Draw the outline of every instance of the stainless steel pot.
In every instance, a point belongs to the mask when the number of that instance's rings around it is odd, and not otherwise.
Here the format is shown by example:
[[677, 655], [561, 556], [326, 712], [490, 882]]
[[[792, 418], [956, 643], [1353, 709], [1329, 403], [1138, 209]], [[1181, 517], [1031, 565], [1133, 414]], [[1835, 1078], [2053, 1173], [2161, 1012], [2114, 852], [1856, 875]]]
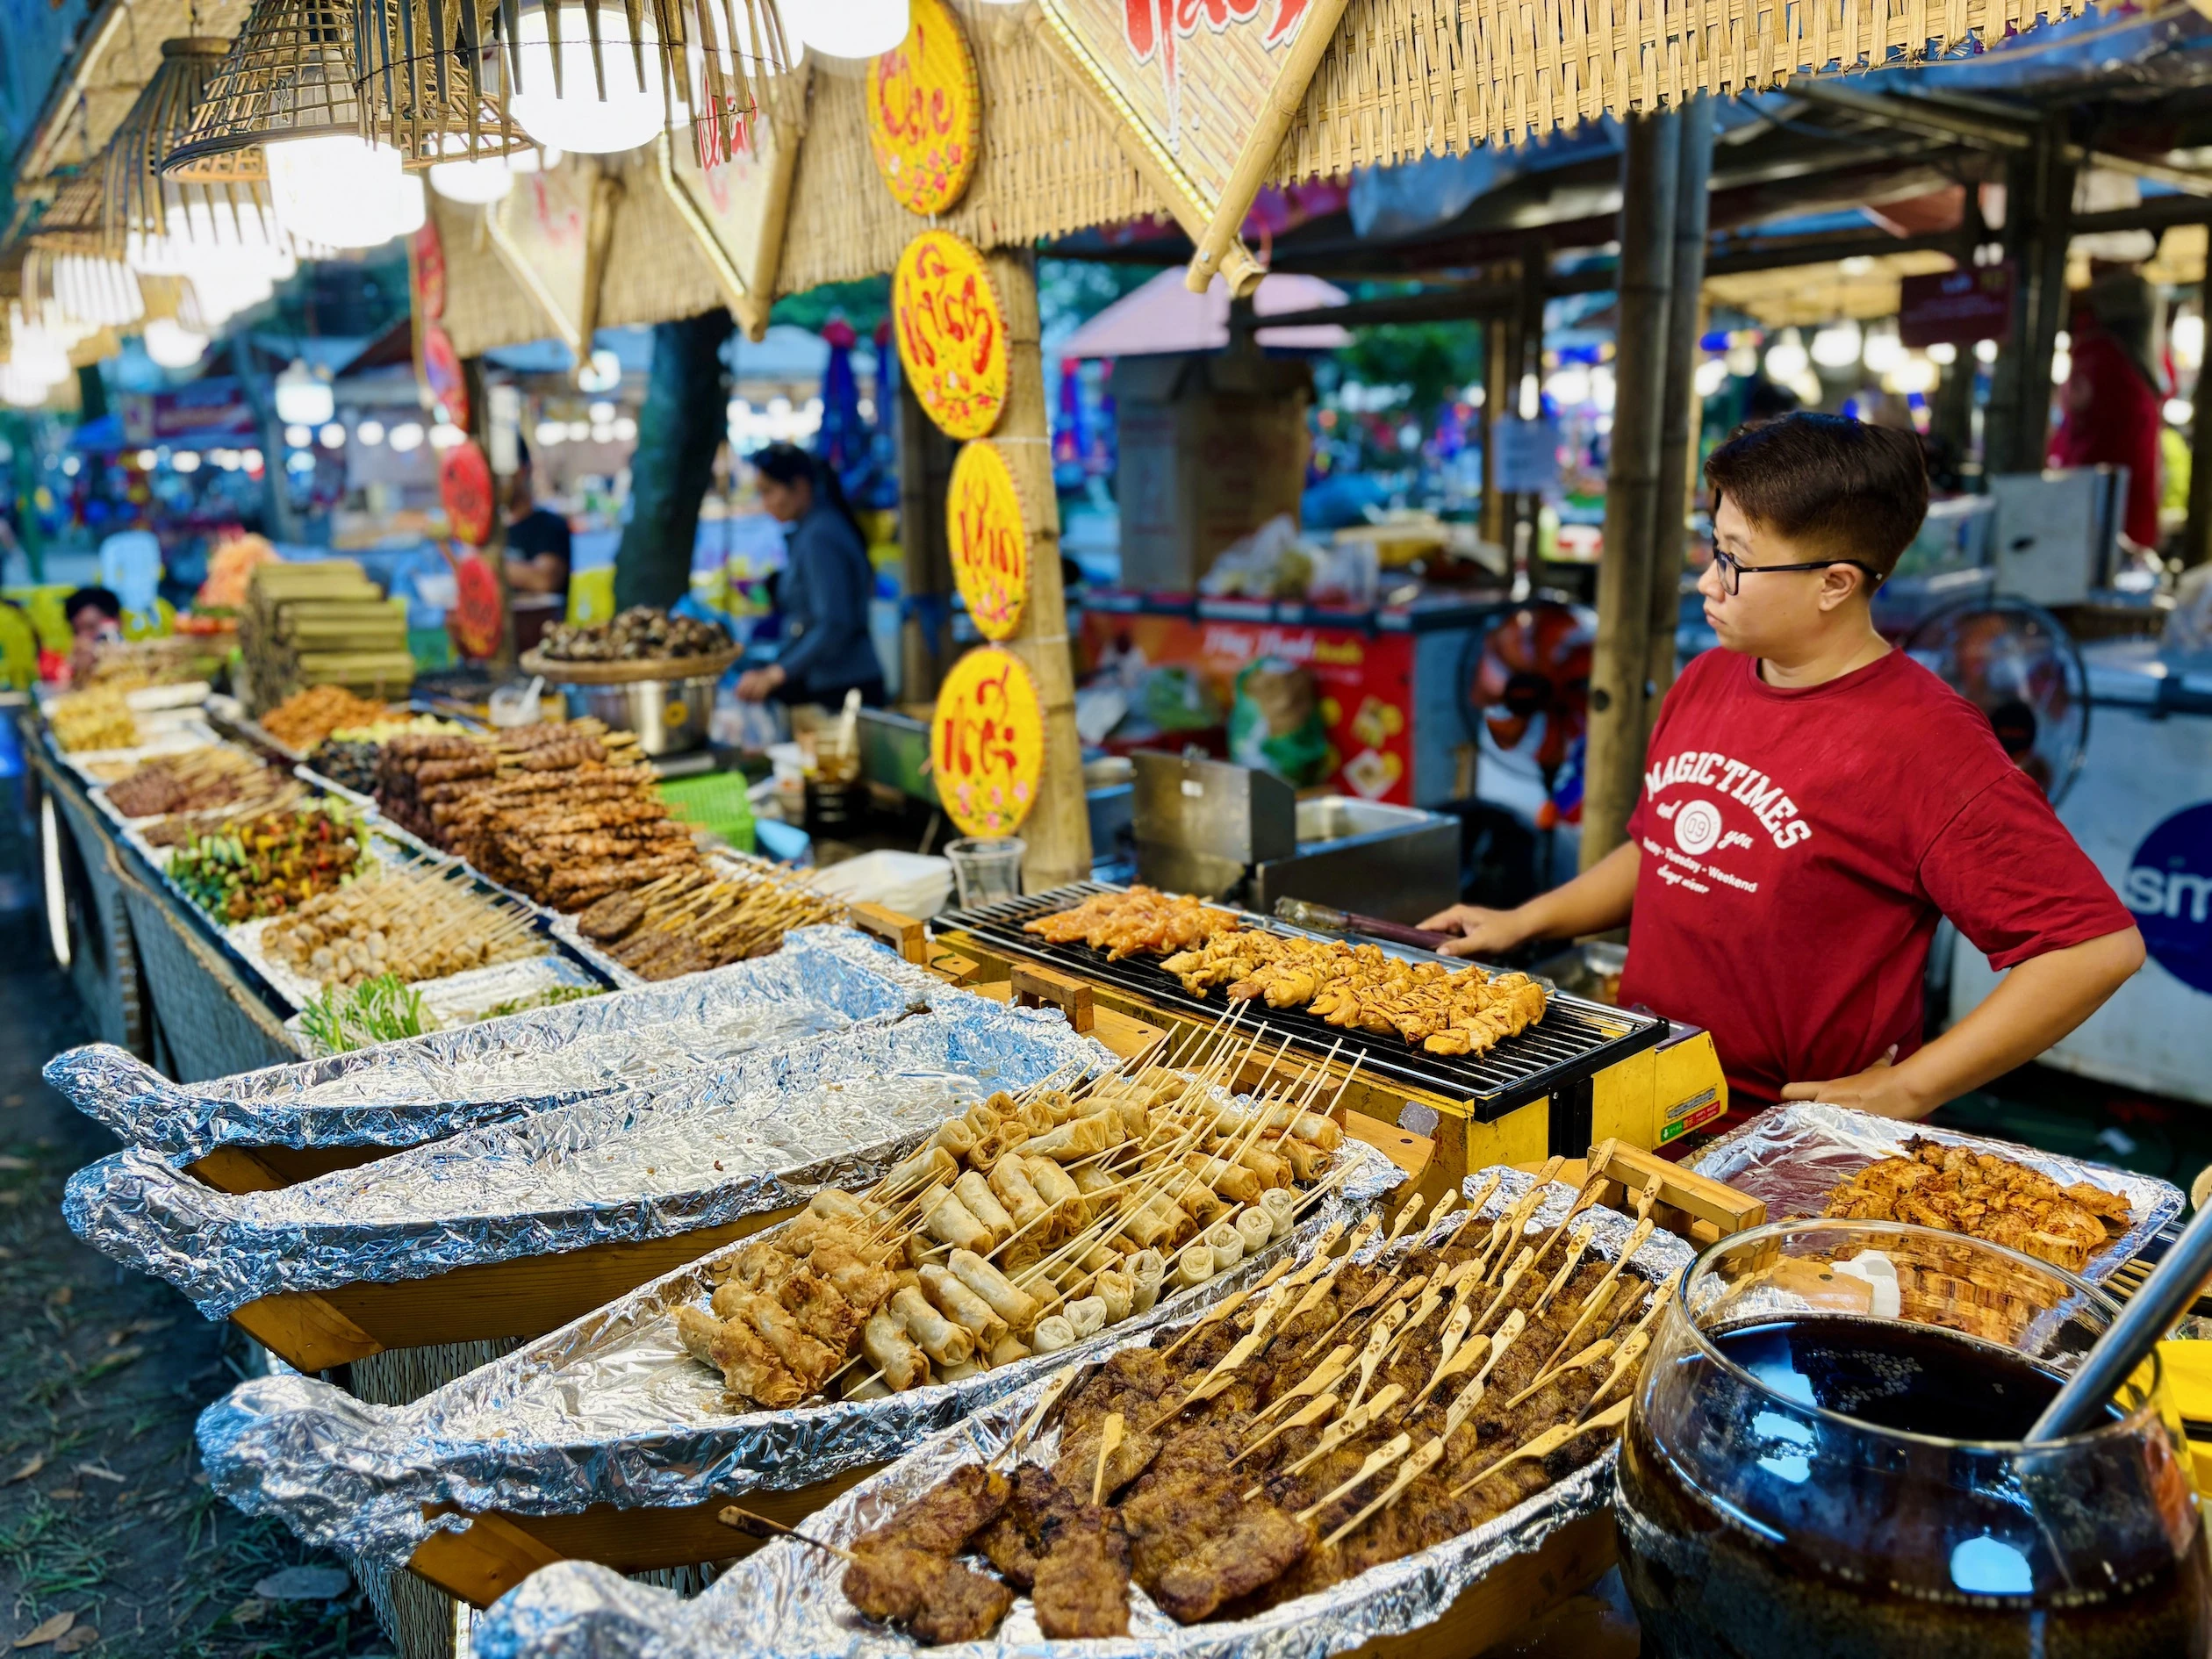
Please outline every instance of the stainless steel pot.
[[597, 717], [612, 729], [636, 732], [641, 750], [650, 758], [678, 754], [700, 748], [707, 741], [716, 681], [716, 676], [701, 676], [679, 679], [643, 680], [609, 685], [571, 684], [564, 687], [571, 715]]

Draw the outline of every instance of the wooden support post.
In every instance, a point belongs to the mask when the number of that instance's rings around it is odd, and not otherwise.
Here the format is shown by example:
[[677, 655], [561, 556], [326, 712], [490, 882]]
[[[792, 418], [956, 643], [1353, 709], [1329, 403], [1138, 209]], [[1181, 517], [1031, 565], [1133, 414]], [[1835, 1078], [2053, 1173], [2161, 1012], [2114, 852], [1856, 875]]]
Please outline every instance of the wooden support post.
[[1512, 549], [1505, 499], [1498, 488], [1495, 435], [1499, 420], [1504, 416], [1506, 380], [1505, 363], [1511, 332], [1510, 320], [1492, 315], [1482, 323], [1483, 400], [1478, 412], [1478, 429], [1482, 456], [1482, 532], [1484, 539], [1505, 548], [1510, 558]]
[[[1519, 298], [1512, 335], [1513, 355], [1507, 389], [1507, 413], [1519, 414], [1522, 384], [1530, 375], [1540, 378], [1543, 370], [1545, 308], [1548, 296], [1548, 245], [1540, 234], [1531, 234], [1523, 238], [1519, 256]], [[1517, 570], [1532, 574], [1537, 557], [1537, 540], [1542, 502], [1540, 493], [1524, 492], [1515, 498], [1514, 517], [1508, 526], [1508, 554], [1517, 554], [1521, 541], [1515, 526], [1524, 519], [1527, 525], [1526, 551], [1517, 557]]]
[[[514, 478], [494, 474], [490, 537], [479, 551], [492, 571], [498, 588], [501, 628], [499, 646], [491, 666], [496, 674], [504, 675], [513, 672], [517, 656], [513, 598], [505, 571], [506, 517]], [[492, 418], [481, 356], [464, 358], [462, 367], [470, 414], [470, 434], [489, 459], [492, 453], [491, 429]]]
[[1714, 112], [1711, 95], [1698, 95], [1678, 107], [1679, 169], [1676, 192], [1664, 391], [1663, 394], [1647, 669], [1649, 699], [1639, 756], [1676, 672], [1675, 643], [1688, 536], [1688, 517], [1696, 480], [1702, 408], [1695, 384], [1698, 339], [1706, 320], [1702, 290], [1709, 222], [1709, 192]]
[[2007, 158], [2005, 248], [2014, 269], [2012, 325], [1993, 378], [1984, 463], [1988, 474], [2040, 470], [2046, 453], [2050, 399], [2050, 369], [2058, 332], [2065, 319], [2066, 257], [2076, 168], [2069, 159], [2062, 116], [2043, 126], [2031, 147]]
[[[2207, 394], [2212, 394], [2212, 376], [2201, 365], [2191, 394], [2194, 413], [2192, 421], [2191, 445], [2192, 459], [2187, 505], [2188, 517], [2180, 554], [2184, 564], [2192, 567], [2212, 562], [2212, 408], [2206, 407]], [[2201, 291], [2212, 292], [2212, 284]]]
[[1593, 656], [1581, 854], [1586, 870], [1620, 844], [1641, 785], [1650, 700], [1649, 661], [1662, 478], [1661, 463], [1681, 144], [1681, 117], [1671, 111], [1630, 117], [1624, 161], [1616, 392], [1602, 556], [1598, 576], [1598, 629]]
[[1033, 252], [1025, 249], [997, 251], [989, 256], [989, 270], [1005, 311], [1009, 364], [1007, 406], [993, 436], [1006, 456], [1021, 498], [1029, 534], [1029, 593], [1018, 629], [1005, 645], [1025, 663], [1034, 679], [1045, 720], [1045, 772], [1038, 800], [1019, 832], [1028, 845], [1023, 868], [1024, 887], [1033, 892], [1090, 878], [1092, 857], [1080, 745], [1074, 716], [1073, 666], [1061, 574], [1056, 497], [1052, 473], [1048, 411], [1042, 369]]
[[898, 448], [900, 529], [907, 614], [901, 622], [899, 701], [922, 705], [933, 701], [941, 678], [953, 658], [950, 597], [954, 586], [949, 563], [946, 516], [947, 491], [955, 446], [921, 407], [901, 371], [898, 378]]

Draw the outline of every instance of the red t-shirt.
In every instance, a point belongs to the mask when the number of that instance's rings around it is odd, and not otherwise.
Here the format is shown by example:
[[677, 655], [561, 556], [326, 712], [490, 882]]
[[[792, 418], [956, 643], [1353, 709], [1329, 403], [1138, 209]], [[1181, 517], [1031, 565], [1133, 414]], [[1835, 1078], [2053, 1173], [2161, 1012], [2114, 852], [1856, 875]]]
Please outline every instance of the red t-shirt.
[[1938, 916], [1948, 916], [1997, 969], [2128, 928], [2134, 920], [2033, 785], [2006, 757], [1984, 715], [1901, 650], [1821, 686], [1782, 691], [1762, 681], [1756, 659], [1714, 649], [1692, 660], [1666, 697], [1648, 750], [1644, 791], [1627, 828], [1641, 855], [1621, 999], [1711, 1031], [1731, 1089], [1730, 1121], [1777, 1100], [1785, 1084], [1845, 1077], [1875, 1064], [1892, 1047], [1900, 1060], [1921, 1044], [1923, 969]]

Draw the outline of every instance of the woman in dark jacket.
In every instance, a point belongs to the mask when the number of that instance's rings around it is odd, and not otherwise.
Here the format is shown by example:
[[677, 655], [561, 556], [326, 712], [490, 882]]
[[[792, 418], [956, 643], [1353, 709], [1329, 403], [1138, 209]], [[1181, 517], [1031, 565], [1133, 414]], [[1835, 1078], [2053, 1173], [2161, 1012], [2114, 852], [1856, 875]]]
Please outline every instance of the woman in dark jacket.
[[752, 456], [765, 510], [788, 527], [788, 565], [780, 585], [780, 606], [786, 617], [786, 637], [775, 664], [743, 674], [736, 687], [739, 697], [756, 701], [772, 696], [786, 703], [816, 703], [835, 708], [854, 687], [869, 706], [881, 706], [886, 693], [883, 674], [869, 634], [869, 604], [874, 580], [861, 534], [833, 473], [795, 446], [775, 443]]

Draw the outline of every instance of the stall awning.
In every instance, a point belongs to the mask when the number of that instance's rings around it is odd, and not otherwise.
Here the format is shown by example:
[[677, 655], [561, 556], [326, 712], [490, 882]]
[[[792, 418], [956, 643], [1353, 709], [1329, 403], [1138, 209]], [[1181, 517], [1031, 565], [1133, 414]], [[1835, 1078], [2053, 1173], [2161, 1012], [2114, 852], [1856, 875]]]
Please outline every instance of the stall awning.
[[[1224, 283], [1217, 276], [1203, 295], [1189, 292], [1179, 269], [1166, 271], [1095, 315], [1057, 347], [1061, 358], [1113, 358], [1146, 355], [1211, 352], [1227, 347], [1231, 300]], [[1314, 310], [1346, 303], [1347, 292], [1320, 279], [1287, 272], [1266, 276], [1254, 296], [1254, 311], [1260, 315]], [[1268, 349], [1331, 351], [1350, 343], [1351, 334], [1340, 326], [1323, 324], [1257, 330], [1257, 343]]]

